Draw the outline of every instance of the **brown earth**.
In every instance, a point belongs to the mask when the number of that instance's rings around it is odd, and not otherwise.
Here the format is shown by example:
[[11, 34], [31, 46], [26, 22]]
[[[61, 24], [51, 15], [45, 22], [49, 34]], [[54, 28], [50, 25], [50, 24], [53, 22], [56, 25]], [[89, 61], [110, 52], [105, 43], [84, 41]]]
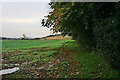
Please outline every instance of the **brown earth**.
[[74, 52], [76, 51], [72, 50], [68, 50], [67, 51], [66, 46], [63, 45], [60, 49], [57, 50], [61, 53], [55, 54], [55, 61], [50, 61], [47, 63], [41, 65], [39, 64], [38, 63], [37, 67], [33, 66], [32, 67], [28, 66], [25, 66], [27, 67], [22, 69], [24, 70], [20, 70], [14, 73], [5, 75], [4, 74], [3, 78], [8, 78], [8, 77], [16, 75], [16, 77], [22, 76], [19, 78], [24, 78], [22, 77], [27, 78], [67, 78], [65, 77], [70, 78], [75, 78], [73, 77], [79, 73], [79, 67], [78, 69], [79, 64], [80, 63], [76, 60]]
[[70, 36], [63, 36], [65, 37], [58, 35], [60, 36], [55, 36], [42, 38], [39, 40], [71, 40], [73, 38]]

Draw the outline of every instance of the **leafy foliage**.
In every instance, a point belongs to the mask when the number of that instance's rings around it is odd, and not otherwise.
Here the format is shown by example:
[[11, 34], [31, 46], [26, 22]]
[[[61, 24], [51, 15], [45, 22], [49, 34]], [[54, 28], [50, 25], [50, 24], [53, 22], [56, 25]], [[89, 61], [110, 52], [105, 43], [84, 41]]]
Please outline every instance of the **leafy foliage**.
[[96, 46], [98, 50], [102, 51], [103, 54], [106, 59], [111, 63], [113, 67], [117, 67], [117, 65], [120, 65], [120, 52], [119, 47], [120, 47], [119, 45], [120, 41], [119, 43], [120, 39], [120, 30], [119, 23], [116, 17], [110, 17], [112, 18], [108, 18], [97, 23], [96, 22], [96, 26], [94, 28], [94, 34], [96, 34], [95, 37], [96, 41], [97, 39], [97, 44]]
[[101, 7], [96, 11], [96, 14], [98, 14], [98, 16], [96, 16], [96, 20], [94, 24], [93, 30], [94, 38], [95, 39], [97, 44], [96, 43], [96, 48], [100, 50], [103, 54], [102, 54], [106, 60], [110, 63], [112, 67], [117, 68], [119, 69], [120, 67], [119, 68], [120, 62], [120, 52], [119, 47], [120, 47], [119, 45], [120, 41], [119, 43], [120, 39], [120, 26], [119, 28], [120, 22], [120, 10], [119, 12], [120, 6], [119, 7], [120, 3], [103, 3]]
[[43, 25], [44, 26], [49, 28], [50, 26], [52, 31], [53, 30], [55, 32], [62, 32], [63, 35], [72, 35], [73, 39], [74, 39], [80, 43], [85, 48], [89, 51], [100, 50], [103, 54], [103, 55], [106, 59], [108, 61], [112, 64], [113, 67], [118, 68], [120, 64], [120, 51], [118, 50], [120, 38], [120, 29], [119, 25], [120, 19], [120, 10], [119, 12], [120, 7], [120, 3], [92, 3], [68, 2], [52, 2], [48, 4], [50, 4], [53, 11], [52, 10], [48, 16], [47, 15], [48, 19], [45, 21], [44, 19], [42, 23]]

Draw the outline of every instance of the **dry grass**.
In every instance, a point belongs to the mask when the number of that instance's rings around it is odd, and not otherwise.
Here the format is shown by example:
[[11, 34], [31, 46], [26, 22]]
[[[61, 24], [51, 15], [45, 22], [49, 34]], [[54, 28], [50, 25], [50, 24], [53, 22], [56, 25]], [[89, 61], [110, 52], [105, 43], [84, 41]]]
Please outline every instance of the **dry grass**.
[[71, 40], [73, 38], [70, 36], [63, 36], [65, 37], [61, 36], [53, 36], [51, 37], [47, 37], [39, 39], [42, 40]]

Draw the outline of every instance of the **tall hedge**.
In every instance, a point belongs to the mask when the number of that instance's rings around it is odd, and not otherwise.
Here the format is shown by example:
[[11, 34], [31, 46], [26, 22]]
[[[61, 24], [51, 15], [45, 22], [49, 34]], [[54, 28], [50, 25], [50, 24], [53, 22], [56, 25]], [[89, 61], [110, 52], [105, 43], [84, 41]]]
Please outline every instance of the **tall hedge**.
[[120, 44], [120, 3], [103, 3], [103, 4], [96, 12], [96, 21], [94, 23], [93, 31], [94, 35], [94, 39], [95, 39], [97, 44], [96, 45], [97, 50], [100, 50], [102, 54], [106, 60], [107, 61], [110, 63], [113, 68], [119, 69], [120, 67], [120, 48], [119, 50]]
[[117, 18], [115, 17], [111, 17], [113, 18], [108, 18], [104, 20], [101, 20], [97, 22], [95, 27], [93, 28], [95, 37], [95, 39], [97, 42], [96, 46], [97, 50], [100, 50], [105, 59], [110, 63], [112, 67], [116, 68], [120, 68], [120, 48], [119, 50], [120, 46], [120, 24]]
[[74, 39], [84, 46], [88, 51], [99, 50], [106, 60], [107, 61], [111, 64], [112, 67], [119, 69], [120, 67], [120, 48], [119, 50], [120, 44], [120, 2], [116, 3], [115, 2], [107, 3], [90, 3], [74, 2], [70, 3], [72, 2], [51, 2], [50, 5], [53, 11], [52, 10], [48, 16], [47, 15], [48, 19], [45, 21], [44, 19], [42, 23], [43, 25], [44, 26], [49, 28], [50, 26], [51, 28], [54, 32], [58, 32], [59, 30], [62, 34], [66, 35], [67, 34], [71, 34]]

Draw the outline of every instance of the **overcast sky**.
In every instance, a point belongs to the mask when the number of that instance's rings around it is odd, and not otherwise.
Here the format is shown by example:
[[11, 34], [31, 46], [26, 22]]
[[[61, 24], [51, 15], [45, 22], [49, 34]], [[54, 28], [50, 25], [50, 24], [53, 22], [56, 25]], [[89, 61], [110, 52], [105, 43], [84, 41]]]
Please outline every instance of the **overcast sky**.
[[2, 21], [2, 32], [2, 36], [9, 37], [21, 37], [23, 33], [24, 34], [29, 37], [42, 37], [53, 33], [50, 31], [51, 30], [42, 26], [41, 25], [41, 21], [44, 17], [45, 16], [47, 15], [50, 10], [49, 8], [48, 1], [46, 2], [6, 2], [2, 3], [2, 20], [1, 19], [0, 22]]

